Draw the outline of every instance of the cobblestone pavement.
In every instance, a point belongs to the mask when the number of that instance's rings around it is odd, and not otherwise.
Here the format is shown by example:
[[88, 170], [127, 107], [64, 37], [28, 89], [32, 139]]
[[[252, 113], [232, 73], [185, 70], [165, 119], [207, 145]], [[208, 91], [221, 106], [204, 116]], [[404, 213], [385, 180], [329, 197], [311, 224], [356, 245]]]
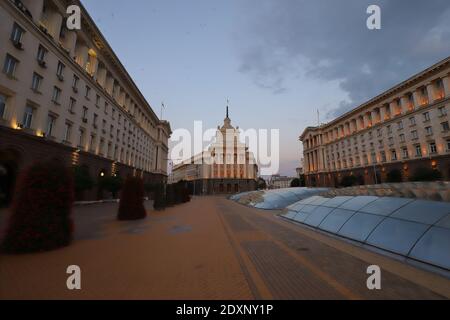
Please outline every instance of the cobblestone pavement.
[[[93, 205], [75, 208], [74, 217], [76, 227], [75, 240], [69, 247], [45, 253], [26, 255], [0, 255], [0, 298], [5, 299], [248, 299], [444, 299], [450, 297], [450, 280], [416, 268], [280, 219], [274, 213], [250, 208], [237, 204], [222, 197], [195, 198], [191, 203], [168, 209], [162, 212], [149, 211], [148, 219], [136, 222], [120, 222], [115, 220], [117, 204]], [[78, 291], [69, 291], [66, 286], [66, 267], [74, 264], [80, 266], [82, 271], [82, 289]], [[374, 263], [382, 268], [382, 290], [368, 290], [366, 284], [367, 277], [366, 268]], [[0, 216], [0, 230], [5, 226], [5, 215], [4, 211]]]

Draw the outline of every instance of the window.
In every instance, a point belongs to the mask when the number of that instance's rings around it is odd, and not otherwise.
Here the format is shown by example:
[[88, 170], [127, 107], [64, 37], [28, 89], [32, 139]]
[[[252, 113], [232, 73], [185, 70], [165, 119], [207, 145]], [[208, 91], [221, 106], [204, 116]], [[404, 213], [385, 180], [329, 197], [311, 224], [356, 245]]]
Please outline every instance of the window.
[[385, 151], [383, 151], [382, 150], [381, 155], [382, 162], [386, 162], [387, 160]]
[[432, 135], [433, 133], [432, 127], [430, 126], [429, 126], [425, 128], [426, 134], [428, 136]]
[[94, 121], [93, 119], [94, 128], [97, 128], [97, 125], [98, 115], [94, 113]]
[[391, 150], [391, 159], [392, 161], [396, 161], [397, 159], [397, 155], [396, 150]]
[[429, 142], [429, 148], [430, 154], [435, 154], [437, 153], [437, 149], [436, 144], [435, 142], [431, 142], [430, 144]]
[[78, 84], [79, 80], [78, 76], [74, 75], [73, 78], [72, 85], [72, 89], [73, 87], [74, 92], [78, 92]]
[[24, 29], [21, 27], [16, 23], [14, 23], [13, 28], [10, 39], [14, 44], [17, 48], [19, 45], [21, 49], [22, 48], [21, 45], [22, 37], [24, 33]]
[[48, 51], [41, 45], [40, 45], [38, 49], [37, 58], [37, 60], [40, 66], [45, 67], [46, 67], [45, 58], [46, 55]]
[[388, 125], [387, 128], [388, 134], [392, 134], [392, 129], [391, 125]]
[[405, 141], [405, 136], [406, 135], [402, 134], [398, 137], [400, 138], [400, 142], [404, 143]]
[[446, 139], [447, 151], [450, 151], [450, 139], [448, 139], [447, 141]]
[[393, 137], [389, 137], [389, 139], [388, 140], [390, 145], [393, 145], [394, 144], [394, 140]]
[[413, 140], [418, 139], [418, 134], [417, 130], [415, 130], [411, 132], [411, 135]]
[[105, 101], [104, 109], [104, 113], [107, 114], [108, 114], [109, 106], [109, 104]]
[[409, 153], [407, 148], [405, 147], [401, 149], [403, 150], [402, 151], [403, 159], [408, 159], [409, 157]]
[[96, 106], [99, 107], [100, 105], [100, 101], [101, 97], [98, 95], [96, 95]]
[[63, 63], [59, 62], [58, 61], [57, 74], [58, 79], [62, 81], [64, 78], [64, 73], [65, 65]]
[[[441, 122], [442, 130], [443, 132], [447, 132], [450, 131], [449, 122], [447, 121], [442, 123]], [[1, 113], [1, 109], [0, 111]]]
[[438, 108], [439, 114], [439, 116], [445, 116], [447, 115], [447, 111], [445, 106], [441, 106], [443, 107]]
[[1, 94], [0, 95], [0, 119], [2, 119], [4, 117], [6, 108], [6, 96], [5, 96]]
[[382, 136], [382, 129], [377, 129], [377, 135], [378, 137]]
[[106, 120], [102, 120], [102, 129], [105, 130], [106, 130], [106, 124], [107, 124]]
[[424, 114], [423, 112], [424, 122], [430, 121], [430, 116], [429, 112], [425, 112]]
[[115, 113], [116, 111], [113, 107], [112, 112], [112, 119], [115, 120]]
[[95, 135], [91, 135], [90, 138], [90, 150], [93, 151], [95, 150], [95, 139], [96, 139]]
[[88, 99], [89, 101], [90, 97], [90, 94], [91, 88], [88, 86], [86, 86], [85, 96], [87, 100]]
[[64, 137], [64, 141], [69, 142], [70, 142], [71, 138], [72, 124], [68, 122], [66, 122], [65, 127]]
[[85, 141], [85, 132], [83, 128], [80, 128], [79, 131], [79, 145], [80, 147], [84, 147]]
[[32, 85], [31, 89], [35, 92], [40, 92], [40, 88], [43, 78], [39, 74], [35, 73], [33, 73], [32, 84]]
[[59, 89], [59, 88], [55, 86], [53, 91], [52, 100], [55, 104], [59, 104], [59, 102], [61, 94], [61, 89]]
[[71, 97], [70, 99], [69, 106], [69, 112], [73, 114], [74, 113], [75, 113], [76, 100], [75, 99]]
[[89, 109], [85, 106], [83, 106], [83, 111], [82, 118], [83, 122], [87, 122], [88, 110]]
[[400, 121], [397, 123], [398, 129], [398, 130], [402, 130], [403, 128], [403, 123], [404, 122]]
[[48, 115], [47, 122], [46, 135], [47, 137], [51, 137], [52, 135], [56, 120], [56, 117], [52, 115]]
[[416, 156], [417, 157], [421, 157], [422, 155], [422, 150], [420, 145], [421, 144], [415, 146]]
[[22, 124], [24, 128], [31, 128], [32, 124], [34, 109], [32, 106], [27, 105], [25, 108], [25, 110], [23, 120], [23, 124]]
[[3, 70], [3, 72], [7, 75], [12, 78], [14, 78], [15, 72], [19, 61], [13, 57], [11, 55], [7, 54]]
[[412, 126], [416, 125], [416, 121], [415, 117], [411, 117], [410, 119], [409, 117], [410, 125]]

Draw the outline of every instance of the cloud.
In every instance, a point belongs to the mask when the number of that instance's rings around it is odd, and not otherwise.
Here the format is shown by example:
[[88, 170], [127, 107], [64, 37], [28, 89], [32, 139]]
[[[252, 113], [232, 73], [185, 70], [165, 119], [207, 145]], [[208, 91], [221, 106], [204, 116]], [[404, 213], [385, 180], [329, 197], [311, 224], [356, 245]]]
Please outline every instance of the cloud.
[[[239, 31], [236, 37], [240, 62], [240, 72], [249, 75], [258, 86], [279, 93], [289, 90], [289, 81], [299, 75], [327, 81], [339, 80], [340, 88], [348, 94], [348, 100], [342, 102], [328, 113], [328, 117], [335, 117], [351, 109], [419, 71], [448, 56], [450, 51], [450, 2], [446, 0], [399, 0], [395, 1], [355, 0], [338, 1], [332, 0], [247, 0], [242, 3], [242, 10], [248, 18], [238, 25]], [[381, 6], [382, 20], [382, 30], [368, 30], [366, 26], [366, 9], [371, 3]]]

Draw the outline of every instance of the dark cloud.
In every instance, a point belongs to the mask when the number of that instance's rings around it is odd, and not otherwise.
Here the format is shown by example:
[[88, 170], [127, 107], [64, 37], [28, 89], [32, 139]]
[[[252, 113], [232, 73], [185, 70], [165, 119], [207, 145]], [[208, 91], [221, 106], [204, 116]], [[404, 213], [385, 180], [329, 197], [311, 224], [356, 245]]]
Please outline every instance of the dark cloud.
[[[357, 0], [338, 1], [334, 0], [249, 0], [244, 2], [243, 12], [248, 18], [238, 32], [239, 53], [241, 60], [240, 71], [251, 75], [257, 85], [272, 90], [277, 93], [287, 90], [287, 80], [300, 74], [327, 81], [338, 80], [341, 88], [348, 93], [349, 101], [344, 101], [329, 113], [329, 117], [335, 117], [376, 95], [433, 63], [450, 55], [450, 0], [397, 0], [393, 1]], [[366, 9], [371, 4], [380, 5], [382, 12], [382, 29], [374, 31], [366, 29]]]

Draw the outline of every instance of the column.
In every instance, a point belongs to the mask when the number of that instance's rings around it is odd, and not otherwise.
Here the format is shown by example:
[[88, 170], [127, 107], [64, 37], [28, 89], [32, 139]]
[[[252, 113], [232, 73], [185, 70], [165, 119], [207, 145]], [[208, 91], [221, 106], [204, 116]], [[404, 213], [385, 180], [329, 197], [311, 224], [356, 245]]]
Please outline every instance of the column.
[[63, 19], [62, 15], [55, 11], [52, 11], [49, 15], [49, 30], [48, 30], [51, 35], [55, 40], [57, 42], [59, 41], [61, 28]]
[[436, 96], [435, 87], [434, 83], [431, 82], [426, 85], [426, 90], [428, 94], [428, 100], [429, 104], [431, 104], [436, 100]]
[[448, 97], [450, 94], [450, 75], [448, 75], [442, 78], [444, 89], [445, 96]]
[[414, 109], [418, 109], [416, 108], [420, 107], [420, 97], [419, 93], [416, 88], [416, 90], [413, 91], [413, 97]]

